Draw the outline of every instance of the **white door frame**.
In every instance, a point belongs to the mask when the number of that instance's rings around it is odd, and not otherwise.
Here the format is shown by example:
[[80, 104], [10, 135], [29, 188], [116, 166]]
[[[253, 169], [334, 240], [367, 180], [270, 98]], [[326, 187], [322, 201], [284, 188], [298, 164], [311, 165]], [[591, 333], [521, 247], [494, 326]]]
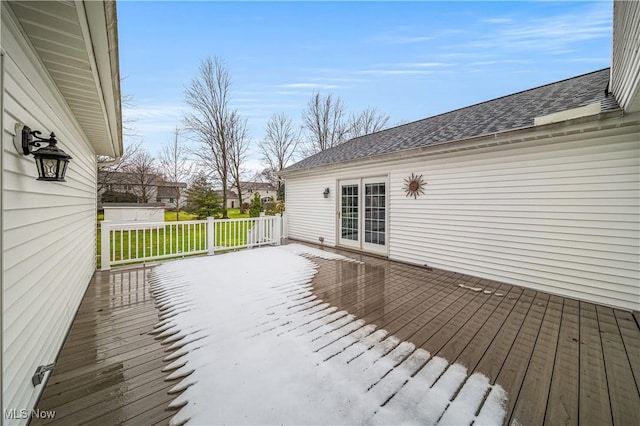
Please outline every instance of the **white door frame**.
[[[351, 179], [338, 179], [337, 184], [337, 232], [338, 245], [355, 248], [388, 256], [389, 242], [389, 183], [388, 174], [370, 177]], [[351, 220], [355, 220], [356, 224], [354, 229], [355, 233], [350, 233], [351, 238], [343, 238], [343, 235], [348, 236], [348, 232], [343, 234], [343, 224], [347, 224], [348, 220], [343, 220], [350, 206], [343, 206], [343, 186], [357, 186], [357, 215]], [[370, 194], [367, 201], [366, 186], [375, 183], [384, 184], [384, 194], [375, 195]], [[384, 205], [376, 207], [366, 207], [366, 203], [376, 204], [375, 198], [379, 199], [384, 196]], [[383, 244], [371, 242], [371, 241], [384, 241]], [[378, 226], [384, 222], [383, 229]]]
[[[361, 194], [360, 183], [360, 179], [347, 179], [338, 181], [337, 210], [337, 228], [339, 245], [351, 247], [360, 248], [361, 232], [361, 215], [360, 208], [361, 204], [360, 200]], [[348, 188], [345, 195], [351, 203], [356, 202], [356, 211], [352, 213], [352, 217], [348, 217], [350, 211], [353, 212], [353, 205], [343, 205], [343, 186]], [[354, 197], [350, 191], [355, 188], [357, 195]], [[343, 232], [343, 224], [346, 228]]]
[[[380, 176], [371, 178], [363, 178], [361, 185], [361, 232], [361, 249], [387, 255], [388, 242], [388, 180], [386, 176]], [[384, 194], [376, 193], [379, 187], [378, 185], [373, 186], [371, 195], [366, 192], [367, 185], [382, 184], [384, 187]]]

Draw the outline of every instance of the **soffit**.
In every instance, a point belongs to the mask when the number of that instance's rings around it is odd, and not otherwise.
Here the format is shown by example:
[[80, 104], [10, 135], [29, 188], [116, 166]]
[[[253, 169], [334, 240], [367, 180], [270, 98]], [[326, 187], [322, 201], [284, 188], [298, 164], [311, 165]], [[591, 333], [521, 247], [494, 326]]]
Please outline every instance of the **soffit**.
[[85, 40], [89, 32], [83, 29], [81, 19], [84, 9], [79, 11], [74, 1], [22, 1], [10, 3], [12, 9], [25, 33], [84, 131], [89, 141], [98, 154], [114, 156], [120, 155], [118, 146], [121, 146], [121, 137], [110, 129], [108, 117], [95, 64], [92, 40]]

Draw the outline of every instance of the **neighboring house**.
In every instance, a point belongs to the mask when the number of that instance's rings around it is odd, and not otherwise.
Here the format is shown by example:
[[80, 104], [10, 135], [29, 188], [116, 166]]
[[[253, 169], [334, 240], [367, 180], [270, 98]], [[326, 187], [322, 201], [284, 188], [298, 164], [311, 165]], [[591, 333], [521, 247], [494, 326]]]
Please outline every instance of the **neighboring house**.
[[[267, 202], [273, 200], [277, 200], [277, 188], [270, 183], [262, 182], [241, 182], [242, 194], [242, 199], [243, 203], [250, 204], [253, 198], [255, 193], [258, 193], [262, 202]], [[235, 197], [233, 198], [229, 197], [227, 204], [228, 209], [229, 208], [239, 207], [239, 201], [236, 193], [234, 193]]]
[[[86, 289], [96, 269], [96, 155], [119, 157], [122, 153], [122, 142], [116, 6], [112, 1], [34, 2], [4, 0], [0, 4], [1, 26], [0, 93], [2, 141], [1, 217], [2, 225], [1, 251], [2, 317], [2, 402], [3, 424], [26, 423], [28, 419], [9, 418], [12, 410], [32, 410], [45, 382], [34, 385], [32, 379], [38, 367], [47, 365], [55, 361]], [[22, 124], [45, 135], [55, 131], [59, 147], [72, 157], [66, 173], [66, 182], [37, 180], [36, 166], [33, 155], [23, 156], [14, 146], [14, 137], [20, 144]]]
[[[227, 190], [227, 209], [234, 208], [240, 208], [238, 196], [237, 192], [231, 190]], [[222, 199], [223, 195], [223, 191], [221, 190], [216, 190], [215, 193]]]
[[133, 173], [123, 172], [112, 172], [100, 171], [98, 174], [98, 200], [101, 201], [103, 194], [107, 191], [111, 191], [134, 194], [138, 198], [138, 202], [143, 202], [145, 196], [148, 203], [158, 202], [171, 209], [175, 208], [177, 196], [176, 190], [180, 190], [180, 198], [179, 203], [181, 208], [186, 205], [186, 192], [187, 184], [183, 182], [171, 182], [165, 181], [163, 177], [158, 175], [152, 174], [145, 175], [144, 178]]
[[[163, 204], [166, 207], [172, 209], [185, 207], [187, 203], [187, 192], [186, 194], [187, 184], [183, 182], [163, 182], [158, 183], [156, 191], [156, 201]], [[179, 200], [177, 199], [179, 194]]]
[[639, 255], [640, 71], [640, 20], [627, 18], [640, 15], [640, 2], [615, 2], [614, 9], [613, 68], [597, 71], [357, 138], [305, 159], [283, 171], [286, 182], [287, 217], [285, 233], [289, 238], [376, 253], [394, 260], [460, 272], [556, 294], [640, 311]]

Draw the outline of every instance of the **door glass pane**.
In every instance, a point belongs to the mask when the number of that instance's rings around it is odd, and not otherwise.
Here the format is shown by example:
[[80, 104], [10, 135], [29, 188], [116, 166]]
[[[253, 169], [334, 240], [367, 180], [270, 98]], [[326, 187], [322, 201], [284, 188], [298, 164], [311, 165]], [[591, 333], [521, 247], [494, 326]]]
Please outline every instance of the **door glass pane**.
[[380, 245], [385, 245], [385, 232], [386, 228], [385, 213], [386, 202], [385, 201], [385, 191], [386, 193], [385, 183], [369, 183], [365, 185], [365, 201], [364, 228], [365, 242]]
[[341, 238], [356, 241], [358, 240], [358, 185], [341, 185]]

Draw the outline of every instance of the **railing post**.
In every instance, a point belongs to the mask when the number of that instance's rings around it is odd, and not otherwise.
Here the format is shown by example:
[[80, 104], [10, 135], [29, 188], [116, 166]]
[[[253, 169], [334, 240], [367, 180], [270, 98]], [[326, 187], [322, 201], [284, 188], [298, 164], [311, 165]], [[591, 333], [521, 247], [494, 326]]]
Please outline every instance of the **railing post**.
[[215, 249], [215, 221], [213, 217], [207, 217], [207, 249], [208, 247], [207, 255], [214, 255]]
[[274, 216], [276, 217], [274, 221], [274, 234], [276, 242], [276, 245], [281, 245], [282, 227], [282, 216], [279, 212]]
[[264, 243], [266, 239], [266, 222], [268, 219], [265, 212], [260, 212], [259, 222], [258, 233], [259, 243], [264, 244]]
[[286, 239], [288, 236], [288, 216], [286, 211], [285, 210], [282, 214], [281, 239]]
[[105, 271], [110, 270], [110, 258], [111, 254], [110, 247], [110, 220], [102, 220], [101, 223], [101, 270]]

